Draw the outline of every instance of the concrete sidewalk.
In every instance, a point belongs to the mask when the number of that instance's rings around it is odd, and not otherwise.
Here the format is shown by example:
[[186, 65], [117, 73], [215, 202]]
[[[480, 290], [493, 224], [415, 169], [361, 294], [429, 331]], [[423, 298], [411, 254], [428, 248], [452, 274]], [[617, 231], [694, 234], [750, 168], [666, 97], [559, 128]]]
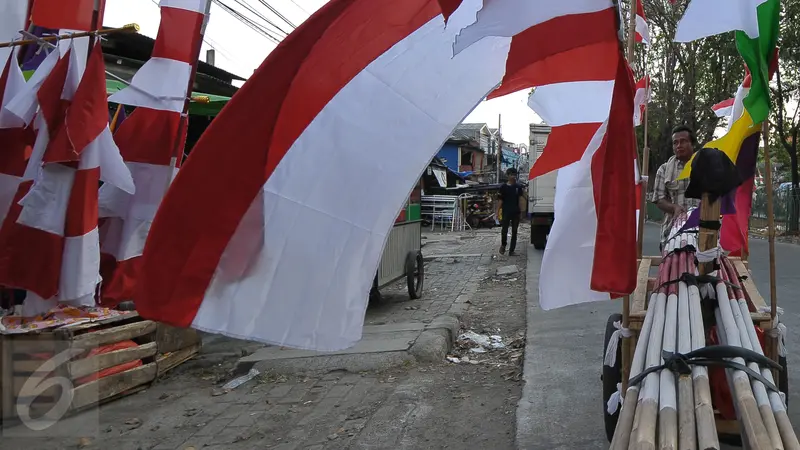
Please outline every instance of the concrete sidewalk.
[[262, 372], [285, 373], [311, 373], [321, 371], [344, 370], [351, 372], [383, 370], [416, 362], [442, 361], [458, 334], [460, 319], [492, 260], [497, 232], [482, 232], [424, 233], [422, 254], [425, 260], [425, 275], [422, 299], [413, 300], [408, 297], [405, 278], [381, 290], [382, 300], [379, 305], [370, 305], [366, 313], [363, 339], [352, 348], [337, 352], [327, 353], [287, 349], [271, 346], [264, 347], [241, 359], [235, 373], [247, 373], [252, 367]]

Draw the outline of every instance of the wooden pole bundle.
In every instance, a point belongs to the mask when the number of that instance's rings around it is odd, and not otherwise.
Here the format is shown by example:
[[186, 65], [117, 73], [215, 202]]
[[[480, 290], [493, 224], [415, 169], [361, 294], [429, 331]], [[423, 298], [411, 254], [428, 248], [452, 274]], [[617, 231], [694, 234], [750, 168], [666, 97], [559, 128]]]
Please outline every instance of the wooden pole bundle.
[[[691, 374], [687, 375], [681, 374], [678, 380], [678, 389], [679, 449], [696, 449], [697, 440], [695, 410], [693, 379]], [[692, 351], [692, 323], [690, 313], [690, 300], [687, 283], [681, 280], [678, 285], [678, 353], [685, 354]], [[689, 252], [679, 253], [678, 270], [680, 274], [687, 273]]]

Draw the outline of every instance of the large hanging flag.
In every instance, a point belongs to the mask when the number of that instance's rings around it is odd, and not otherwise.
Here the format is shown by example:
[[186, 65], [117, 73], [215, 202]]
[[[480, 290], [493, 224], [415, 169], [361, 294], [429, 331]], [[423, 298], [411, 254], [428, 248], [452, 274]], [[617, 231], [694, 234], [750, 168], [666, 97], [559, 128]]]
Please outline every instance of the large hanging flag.
[[636, 0], [636, 8], [635, 31], [635, 41], [650, 45], [650, 40], [649, 27], [647, 23], [643, 5], [642, 0]]
[[[336, 350], [350, 346], [360, 339], [368, 296], [389, 231], [412, 186], [442, 143], [462, 119], [500, 82], [510, 65], [529, 66], [533, 55], [555, 55], [551, 48], [571, 38], [569, 31], [558, 31], [520, 55], [528, 60], [521, 63], [508, 55], [514, 39], [529, 28], [547, 24], [542, 14], [563, 11], [574, 2], [463, 0], [445, 24], [438, 1], [430, 0], [331, 0], [281, 43], [211, 124], [177, 175], [155, 217], [145, 248], [135, 300], [139, 314], [159, 321], [281, 345], [318, 350]], [[579, 7], [602, 4], [611, 9], [611, 1], [579, 1]], [[543, 74], [542, 84], [553, 83]]]
[[[104, 281], [101, 292], [101, 304], [112, 307], [122, 301], [132, 299], [138, 277], [143, 249], [154, 215], [181, 161], [186, 137], [186, 117], [182, 117], [184, 102], [175, 102], [170, 98], [185, 98], [188, 94], [188, 79], [178, 84], [164, 83], [163, 79], [139, 77], [136, 88], [120, 95], [112, 96], [112, 100], [127, 101], [139, 105], [118, 129], [115, 138], [122, 154], [133, 175], [137, 189], [133, 196], [111, 185], [104, 185], [100, 190], [100, 217], [104, 218], [101, 228], [102, 273]], [[204, 26], [207, 22], [208, 0], [177, 3], [173, 0], [161, 0], [162, 17], [152, 57], [141, 70], [148, 71], [147, 65], [162, 63], [183, 68], [196, 64]], [[196, 8], [189, 11], [185, 7]], [[167, 57], [172, 59], [165, 63]]]
[[675, 40], [679, 42], [686, 42], [735, 30], [737, 47], [752, 75], [752, 87], [743, 104], [757, 125], [766, 120], [770, 109], [769, 88], [769, 75], [770, 61], [773, 57], [777, 42], [779, 28], [780, 0], [733, 0], [722, 2], [718, 0], [693, 0], [689, 4], [678, 25]]

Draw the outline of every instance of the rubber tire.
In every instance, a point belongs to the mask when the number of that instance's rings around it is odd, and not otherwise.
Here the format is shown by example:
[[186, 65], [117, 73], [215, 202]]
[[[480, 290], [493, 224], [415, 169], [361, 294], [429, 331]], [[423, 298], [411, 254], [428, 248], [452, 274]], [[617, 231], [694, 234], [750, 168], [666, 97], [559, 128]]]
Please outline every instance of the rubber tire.
[[[622, 346], [620, 342], [617, 351], [615, 367], [608, 367], [603, 362], [601, 379], [603, 387], [603, 403], [602, 405], [605, 428], [608, 441], [611, 442], [616, 428], [619, 416], [619, 410], [613, 415], [609, 415], [607, 411], [607, 403], [613, 393], [617, 392], [617, 384], [622, 382], [622, 377], [621, 365], [622, 359]], [[622, 314], [612, 314], [608, 319], [605, 332], [603, 352], [604, 357], [612, 335], [616, 329], [613, 322], [622, 321]]]
[[531, 225], [531, 243], [535, 249], [540, 250], [544, 250], [546, 246], [546, 241], [549, 227], [544, 225]]
[[407, 254], [405, 266], [405, 271], [407, 279], [407, 284], [409, 296], [412, 300], [421, 298], [424, 284], [424, 260], [421, 251], [412, 251]]
[[373, 284], [369, 294], [369, 300], [368, 305], [378, 305], [382, 303], [383, 299], [381, 294], [379, 290], [378, 281], [378, 275], [376, 274]]

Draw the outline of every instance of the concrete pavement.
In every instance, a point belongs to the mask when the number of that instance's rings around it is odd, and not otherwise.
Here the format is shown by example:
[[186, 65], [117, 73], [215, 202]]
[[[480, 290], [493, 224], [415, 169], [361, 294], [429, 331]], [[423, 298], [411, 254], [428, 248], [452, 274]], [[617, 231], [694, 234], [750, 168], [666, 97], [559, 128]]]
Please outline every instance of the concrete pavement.
[[[604, 332], [608, 315], [622, 311], [618, 302], [595, 303], [545, 312], [538, 307], [538, 277], [541, 266], [542, 252], [531, 249], [528, 253], [527, 281], [528, 293], [528, 327], [524, 373], [525, 384], [517, 412], [517, 446], [521, 449], [532, 450], [561, 449], [586, 450], [607, 448], [603, 423], [602, 385], [600, 379]], [[778, 304], [786, 311], [781, 318], [788, 328], [787, 340], [790, 386], [790, 405], [800, 405], [797, 390], [792, 391], [792, 386], [800, 386], [800, 367], [793, 371], [792, 366], [800, 344], [800, 308], [797, 303], [800, 290], [800, 246], [776, 243], [776, 252]], [[769, 273], [767, 240], [751, 239], [751, 270], [760, 293], [769, 300]], [[645, 254], [658, 254], [658, 225], [648, 224], [645, 231]], [[800, 426], [800, 407], [788, 408], [793, 425]]]

